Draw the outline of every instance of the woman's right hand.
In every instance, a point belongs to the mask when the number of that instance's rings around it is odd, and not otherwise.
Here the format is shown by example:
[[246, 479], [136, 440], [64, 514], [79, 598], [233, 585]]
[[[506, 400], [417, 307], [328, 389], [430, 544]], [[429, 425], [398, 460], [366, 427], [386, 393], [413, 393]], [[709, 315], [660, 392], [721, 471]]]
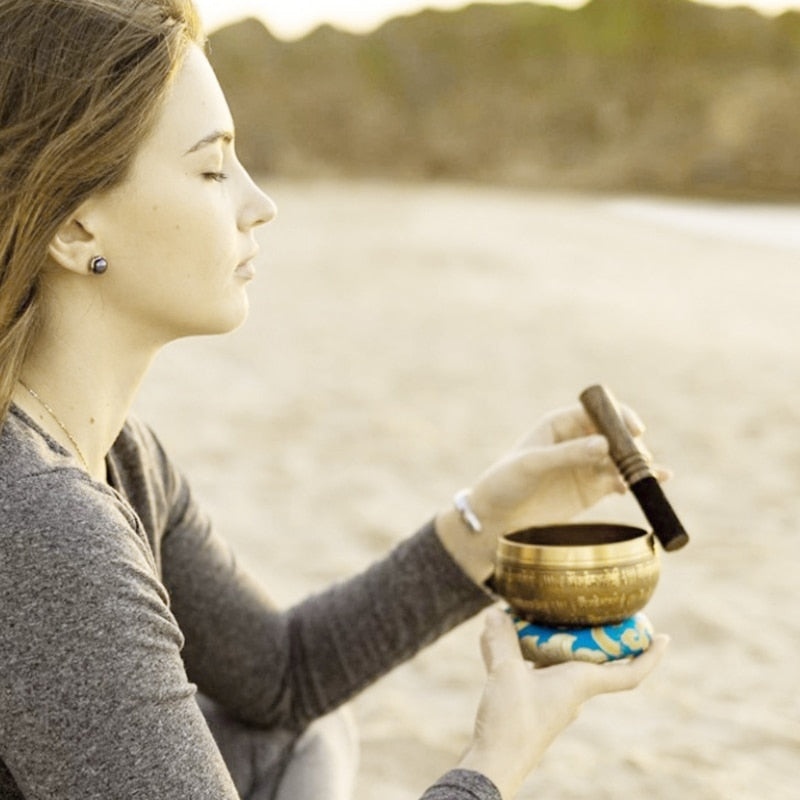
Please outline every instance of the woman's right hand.
[[[470, 506], [480, 523], [482, 532], [469, 531], [462, 516], [451, 505], [437, 513], [436, 529], [443, 545], [467, 574], [480, 585], [491, 576], [494, 567], [498, 536], [535, 525], [549, 525], [568, 521], [612, 492], [626, 492], [626, 485], [610, 456], [607, 438], [598, 434], [587, 412], [578, 404], [546, 414], [519, 443], [482, 473], [473, 483], [468, 494]], [[623, 406], [621, 410], [631, 436], [640, 437], [645, 427], [632, 410]], [[668, 477], [667, 471], [655, 468], [659, 480]]]
[[481, 772], [494, 782], [504, 799], [509, 800], [515, 796], [526, 777], [538, 763], [549, 744], [576, 718], [583, 703], [594, 695], [634, 688], [651, 672], [662, 656], [669, 638], [659, 634], [645, 653], [629, 661], [599, 665], [575, 661], [539, 669], [523, 659], [514, 626], [507, 614], [496, 607], [488, 611], [481, 646], [488, 677], [478, 711], [472, 743], [459, 766]]

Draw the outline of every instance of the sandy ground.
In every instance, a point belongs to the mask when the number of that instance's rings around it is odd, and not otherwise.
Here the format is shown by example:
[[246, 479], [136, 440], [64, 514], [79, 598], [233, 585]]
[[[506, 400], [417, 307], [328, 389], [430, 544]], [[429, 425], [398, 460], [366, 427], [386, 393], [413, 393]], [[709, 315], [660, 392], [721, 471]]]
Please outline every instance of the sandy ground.
[[[279, 220], [262, 231], [260, 273], [251, 288], [252, 316], [244, 328], [227, 337], [179, 342], [160, 355], [138, 404], [190, 476], [242, 558], [285, 604], [363, 567], [426, 519], [550, 408], [568, 404], [588, 384], [603, 380], [646, 418], [650, 450], [676, 473], [666, 492], [693, 537], [689, 548], [662, 557], [662, 580], [647, 610], [653, 624], [673, 637], [667, 661], [636, 694], [594, 700], [552, 749], [524, 789], [522, 797], [735, 800], [796, 798], [800, 761], [798, 566], [800, 389], [800, 245], [795, 237], [751, 237], [673, 220], [609, 198], [571, 198], [482, 188], [280, 183], [269, 187], [280, 208]], [[484, 675], [476, 643], [482, 622], [473, 620], [379, 683], [355, 702], [364, 740], [359, 799], [412, 800], [455, 761], [468, 736]], [[606, 501], [590, 515], [597, 520], [643, 522], [631, 496]], [[800, 230], [800, 210], [781, 209], [782, 218]]]

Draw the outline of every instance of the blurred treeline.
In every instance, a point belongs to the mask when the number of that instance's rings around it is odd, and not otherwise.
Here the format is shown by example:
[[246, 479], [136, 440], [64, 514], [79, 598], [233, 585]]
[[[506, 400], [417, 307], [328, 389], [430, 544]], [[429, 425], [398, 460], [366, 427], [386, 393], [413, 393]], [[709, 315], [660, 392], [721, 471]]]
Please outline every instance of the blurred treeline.
[[546, 187], [661, 192], [775, 199], [800, 197], [800, 12], [769, 19], [747, 8], [724, 9], [682, 0], [594, 0], [574, 11], [527, 3], [470, 6], [457, 12], [426, 12], [393, 20], [368, 35], [354, 35], [323, 26], [297, 42], [278, 41], [260, 22], [248, 20], [212, 34], [210, 57], [226, 90], [237, 123], [240, 155], [252, 170], [287, 176], [336, 175], [411, 178], [460, 178]]

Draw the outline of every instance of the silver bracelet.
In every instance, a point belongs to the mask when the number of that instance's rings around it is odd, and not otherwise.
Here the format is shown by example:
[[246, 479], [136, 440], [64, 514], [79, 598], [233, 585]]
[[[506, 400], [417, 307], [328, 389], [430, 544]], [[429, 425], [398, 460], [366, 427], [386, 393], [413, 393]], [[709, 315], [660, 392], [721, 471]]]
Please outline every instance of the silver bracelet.
[[477, 534], [482, 533], [482, 524], [469, 503], [470, 489], [461, 489], [453, 496], [453, 503], [462, 520], [472, 533]]

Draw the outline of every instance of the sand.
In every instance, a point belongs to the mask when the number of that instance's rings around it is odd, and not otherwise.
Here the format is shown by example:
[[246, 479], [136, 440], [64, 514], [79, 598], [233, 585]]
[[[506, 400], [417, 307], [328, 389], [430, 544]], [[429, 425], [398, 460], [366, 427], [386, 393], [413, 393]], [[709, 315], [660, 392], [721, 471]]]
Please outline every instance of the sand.
[[[280, 207], [279, 219], [259, 234], [262, 249], [248, 323], [233, 335], [175, 343], [160, 356], [143, 389], [138, 409], [152, 422], [241, 557], [284, 604], [363, 568], [433, 514], [549, 409], [574, 402], [582, 387], [601, 380], [637, 409], [648, 425], [647, 443], [658, 460], [676, 472], [665, 490], [693, 538], [688, 548], [662, 557], [662, 579], [647, 612], [655, 626], [673, 636], [669, 654], [655, 675], [635, 693], [594, 700], [550, 750], [521, 797], [734, 800], [796, 798], [800, 763], [798, 536], [800, 339], [798, 239], [761, 227], [697, 223], [702, 206], [652, 204], [606, 197], [570, 197], [477, 187], [281, 182], [268, 187]], [[456, 761], [468, 738], [484, 675], [477, 648], [480, 619], [465, 624], [359, 697], [354, 706], [364, 736], [359, 799], [412, 800]], [[644, 521], [630, 496], [604, 501], [588, 518], [640, 524]], [[782, 231], [800, 230], [800, 209], [775, 209]]]

